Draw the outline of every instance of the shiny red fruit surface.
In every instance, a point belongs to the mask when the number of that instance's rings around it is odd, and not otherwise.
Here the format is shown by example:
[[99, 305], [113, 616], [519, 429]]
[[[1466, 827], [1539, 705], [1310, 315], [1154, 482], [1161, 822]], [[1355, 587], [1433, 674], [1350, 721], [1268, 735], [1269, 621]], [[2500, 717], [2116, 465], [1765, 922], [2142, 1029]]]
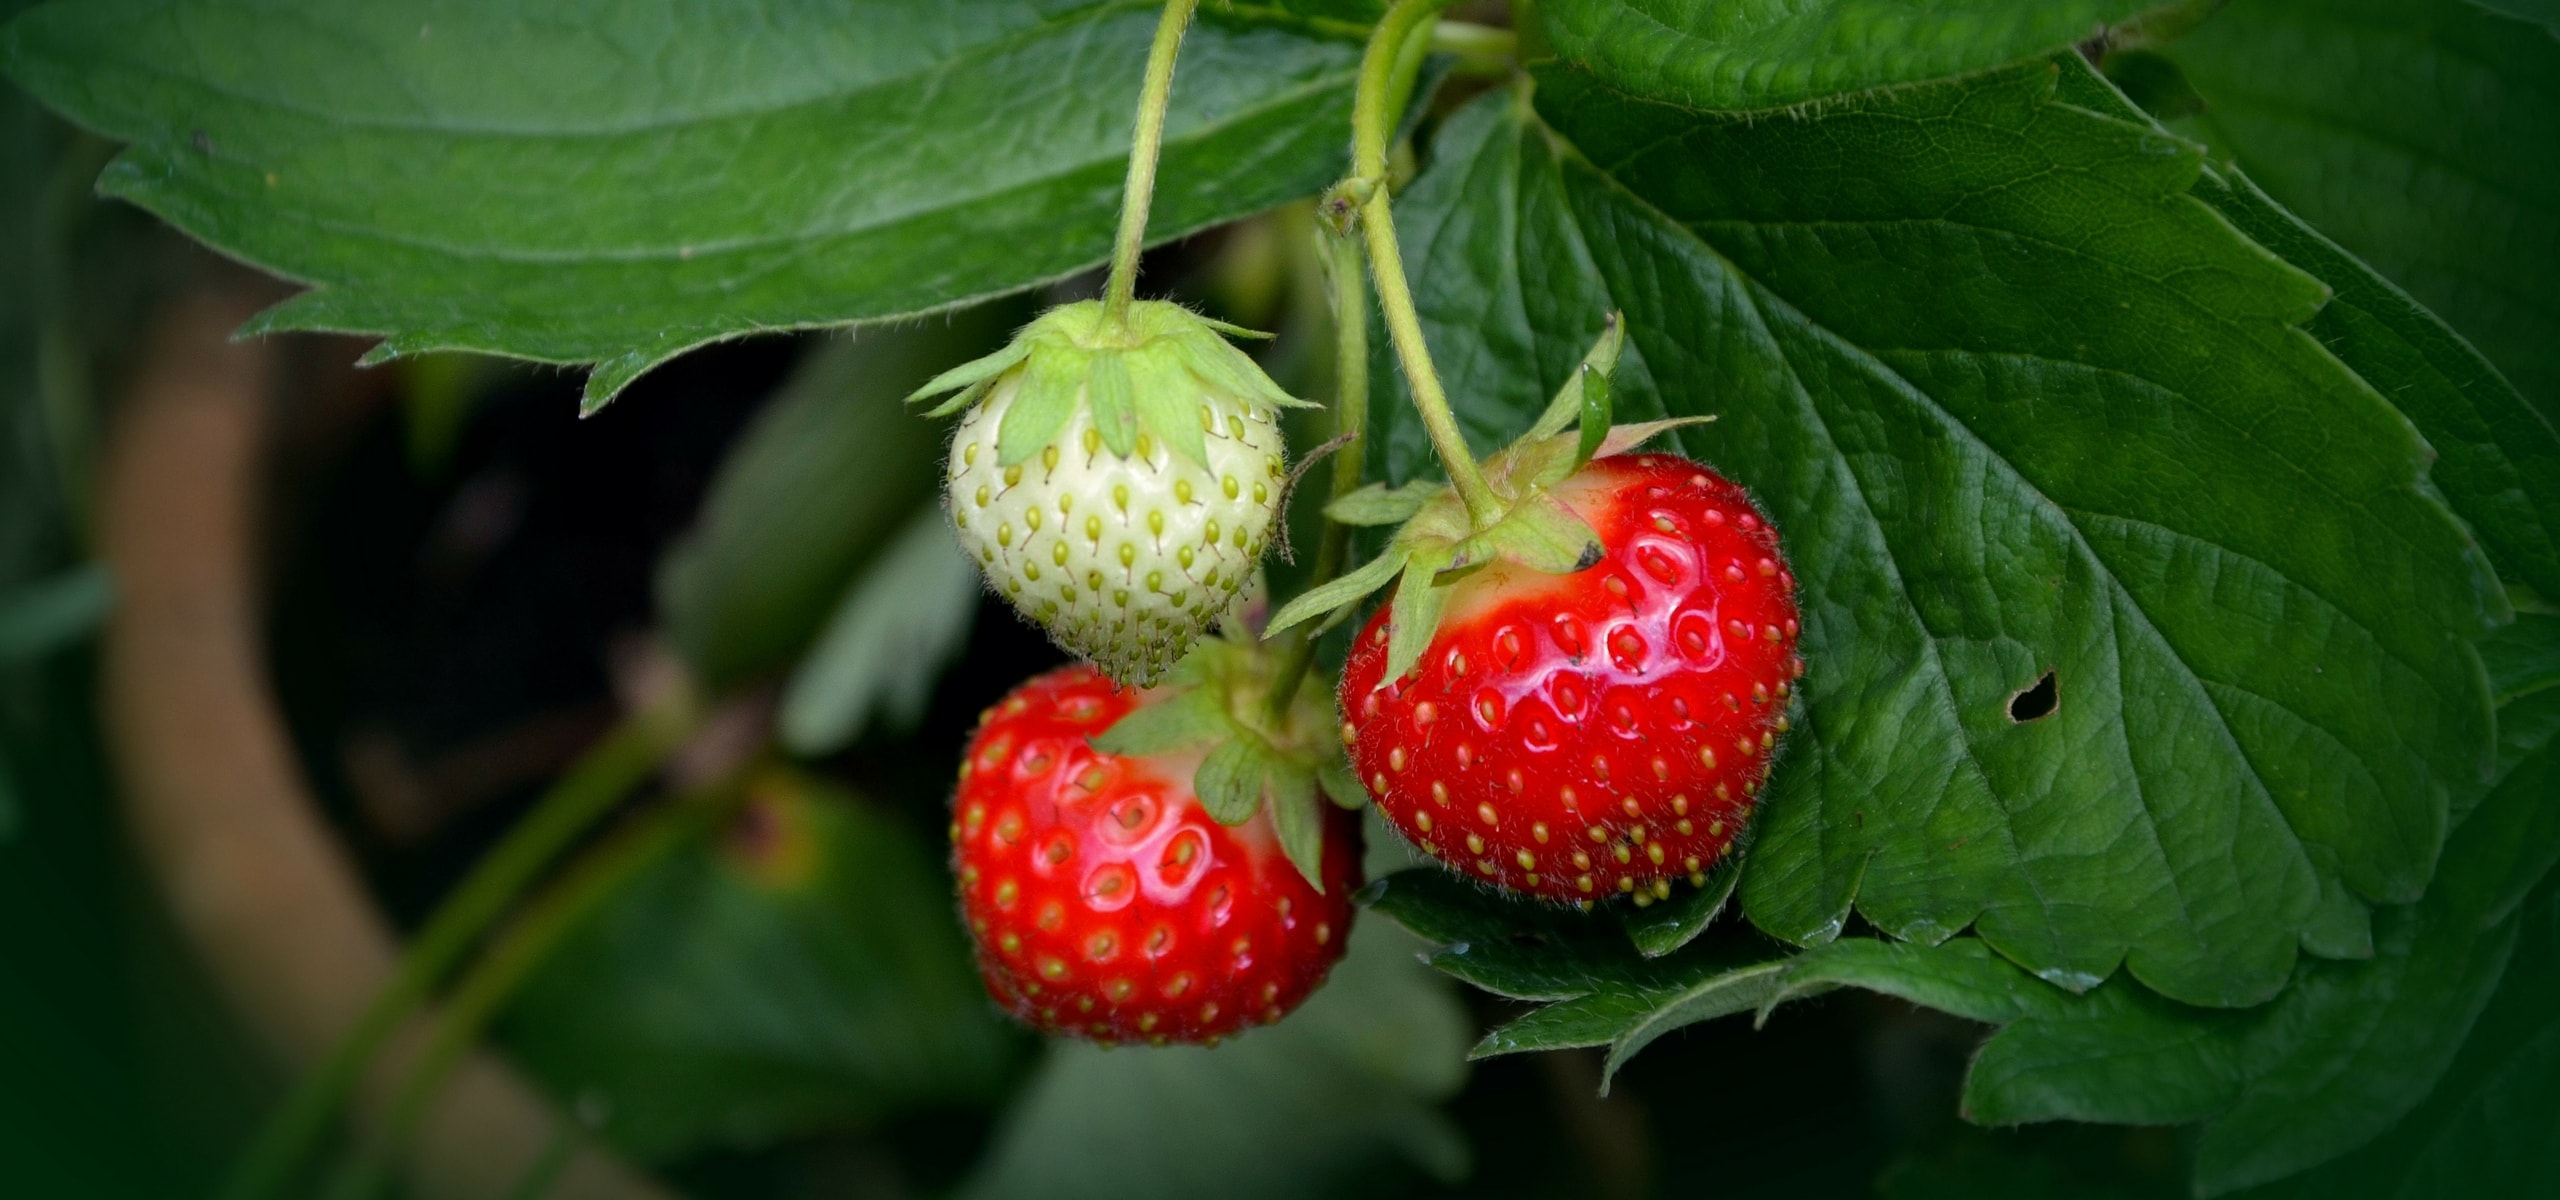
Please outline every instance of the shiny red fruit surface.
[[1356, 818], [1330, 806], [1319, 893], [1285, 857], [1266, 811], [1237, 827], [1222, 826], [1203, 811], [1190, 782], [1201, 755], [1119, 756], [1095, 751], [1087, 742], [1148, 699], [1148, 693], [1118, 689], [1100, 672], [1081, 664], [1034, 678], [985, 713], [964, 760], [951, 831], [961, 904], [988, 991], [1000, 1005], [1036, 1029], [1102, 1041], [1203, 1042], [1279, 1019], [1309, 996], [1343, 952], [1359, 880]]
[[1412, 673], [1383, 687], [1390, 611], [1382, 608], [1356, 640], [1338, 696], [1353, 763], [1384, 815], [1411, 841], [1451, 869], [1506, 889], [1560, 901], [1667, 897], [1675, 880], [1701, 881], [1743, 828], [1770, 767], [1802, 667], [1795, 585], [1774, 533], [1741, 488], [1699, 464], [1673, 455], [1647, 454], [1599, 458], [1552, 491], [1599, 534], [1606, 556], [1591, 569], [1555, 576], [1500, 562], [1456, 583], [1437, 634]]

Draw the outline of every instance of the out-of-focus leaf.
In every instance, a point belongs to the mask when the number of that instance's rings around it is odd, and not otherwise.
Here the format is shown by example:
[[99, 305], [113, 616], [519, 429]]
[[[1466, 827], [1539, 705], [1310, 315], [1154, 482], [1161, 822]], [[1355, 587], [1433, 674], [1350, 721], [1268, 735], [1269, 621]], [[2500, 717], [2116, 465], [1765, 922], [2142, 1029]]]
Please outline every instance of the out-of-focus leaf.
[[[1156, 6], [1104, 0], [807, 3], [773, 0], [699, 6], [632, 0], [529, 9], [513, 0], [268, 0], [255, 4], [113, 0], [38, 8], [0, 33], [0, 69], [77, 121], [132, 145], [101, 185], [236, 256], [315, 285], [252, 327], [384, 334], [383, 353], [468, 349], [564, 364], [600, 363], [586, 390], [592, 407], [665, 358], [719, 337], [918, 314], [1064, 275], [1107, 255]], [[1172, 101], [1151, 231], [1165, 239], [1318, 191], [1341, 173], [1357, 42], [1270, 7], [1209, 5], [1187, 40]]]
[[799, 655], [822, 630], [863, 568], [934, 493], [942, 454], [942, 430], [902, 409], [901, 397], [935, 369], [1000, 337], [1008, 312], [978, 312], [910, 329], [870, 331], [813, 345], [788, 383], [726, 456], [695, 529], [662, 563], [657, 586], [668, 634], [689, 663], [715, 688], [731, 686], [779, 669]]
[[[1889, 934], [1926, 943], [1969, 929], [2046, 980], [2085, 990], [2124, 964], [2145, 984], [2200, 1005], [2256, 1005], [2284, 987], [2302, 945], [2340, 951], [2361, 941], [2359, 904], [2409, 902], [2428, 885], [2454, 791], [2472, 791], [2491, 757], [2489, 704], [2471, 643], [2505, 601], [2476, 545], [2421, 482], [2430, 450], [2379, 394], [2302, 330], [2329, 290], [2248, 240], [2191, 192], [2205, 163], [2199, 148], [2072, 100], [2077, 88], [2106, 88], [2076, 54], [2053, 61], [1834, 101], [1802, 114], [1724, 116], [1630, 99], [1569, 68], [1542, 69], [1534, 91], [1492, 94], [1451, 120], [1398, 208], [1419, 310], [1462, 426], [1484, 445], [1526, 427], [1612, 308], [1625, 311], [1630, 339], [1614, 393], [1620, 420], [1716, 414], [1669, 437], [1753, 489], [1786, 539], [1804, 603], [1804, 714], [1766, 795], [1740, 891], [1752, 922], [1800, 945], [1836, 937], [1853, 909]], [[1373, 433], [1389, 482], [1429, 474], [1430, 449], [1403, 405], [1382, 401]], [[2052, 717], [2015, 724], [2007, 701], [2050, 670], [2059, 690]]]
[[1436, 1105], [1462, 1085], [1467, 1018], [1443, 984], [1413, 960], [1411, 938], [1384, 921], [1360, 921], [1330, 982], [1294, 1015], [1213, 1048], [1098, 1048], [1079, 1042], [1059, 1042], [1004, 1122], [986, 1161], [960, 1193], [964, 1200], [1193, 1200], [1274, 1200], [1324, 1194], [1372, 1175], [1383, 1161], [1398, 1159], [1451, 1183], [1464, 1173], [1468, 1157], [1463, 1139]]
[[2208, 105], [2192, 125], [2278, 201], [2395, 282], [2475, 343], [2544, 414], [2560, 416], [2560, 254], [2560, 155], [2550, 148], [2560, 121], [2560, 33], [2458, 0], [2235, 0], [2166, 50]]
[[1621, 90], [1702, 110], [1768, 109], [1990, 69], [2053, 54], [2151, 11], [2181, 7], [2170, 0], [1709, 0], [1544, 0], [1536, 9], [1558, 54]]
[[110, 610], [114, 597], [113, 580], [102, 565], [93, 564], [0, 594], [0, 668], [31, 659], [67, 645], [95, 629]]
[[2560, 993], [2560, 877], [2553, 877], [2536, 892], [2523, 912], [2524, 927], [2506, 976], [2451, 1067], [2406, 1119], [2371, 1143], [2320, 1168], [2244, 1194], [2251, 1200], [2447, 1200], [2451, 1198], [2548, 1196], [2560, 1191], [2560, 1005], [2552, 1002]]
[[1005, 1079], [1018, 1045], [986, 1003], [926, 844], [893, 818], [809, 778], [775, 774], [760, 779], [736, 822], [717, 843], [691, 846], [646, 870], [589, 923], [568, 937], [530, 980], [503, 1020], [501, 1034], [519, 1062], [559, 1095], [601, 1111], [603, 1139], [644, 1161], [661, 1161], [716, 1147], [750, 1147], [817, 1130], [860, 1124], [900, 1109], [987, 1100]]
[[977, 610], [979, 575], [953, 541], [945, 515], [930, 504], [911, 517], [903, 531], [851, 583], [815, 644], [795, 669], [784, 692], [778, 718], [779, 733], [786, 747], [802, 755], [823, 755], [846, 746], [876, 720], [903, 728], [919, 718], [944, 667], [965, 643]]

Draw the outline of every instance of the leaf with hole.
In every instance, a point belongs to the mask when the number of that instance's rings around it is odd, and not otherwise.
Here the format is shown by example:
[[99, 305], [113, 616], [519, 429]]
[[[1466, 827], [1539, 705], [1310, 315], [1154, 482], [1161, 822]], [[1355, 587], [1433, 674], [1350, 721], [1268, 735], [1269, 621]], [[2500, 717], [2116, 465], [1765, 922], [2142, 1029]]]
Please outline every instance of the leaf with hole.
[[[1484, 96], [1444, 127], [1398, 209], [1423, 324], [1469, 437], [1497, 443], [1528, 424], [1613, 308], [1627, 313], [1628, 347], [1614, 379], [1620, 420], [1717, 414], [1668, 436], [1755, 491], [1784, 537], [1805, 598], [1803, 717], [1766, 796], [1740, 895], [1753, 923], [1801, 945], [1835, 937], [1854, 910], [1892, 936], [1934, 943], [1968, 928], [2043, 979], [2087, 990], [2125, 964], [2144, 983], [2196, 1005], [2256, 1005], [2284, 987], [2301, 947], [2351, 947], [2363, 904], [2409, 902], [2430, 879], [2454, 792], [2471, 790], [2490, 759], [2488, 698], [2470, 642], [2504, 606], [2484, 559], [2422, 482], [2430, 450], [2377, 392], [2304, 330], [2328, 290], [2248, 240], [2195, 195], [2203, 154], [2149, 125], [2069, 102], [2069, 90], [2105, 86], [2075, 55], [1832, 103], [1808, 113], [1730, 117], [1631, 98], [1564, 66], [1541, 69], [1535, 91]], [[1373, 435], [1390, 482], [1429, 473], [1429, 445], [1401, 404], [1383, 403]], [[2010, 702], [2053, 672], [2051, 715], [2013, 722]]]

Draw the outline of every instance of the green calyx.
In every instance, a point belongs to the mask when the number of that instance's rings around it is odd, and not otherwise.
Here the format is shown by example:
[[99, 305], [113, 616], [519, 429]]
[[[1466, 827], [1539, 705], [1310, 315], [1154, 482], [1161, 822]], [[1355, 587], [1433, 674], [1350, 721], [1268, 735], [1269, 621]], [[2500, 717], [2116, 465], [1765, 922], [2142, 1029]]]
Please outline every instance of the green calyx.
[[908, 397], [909, 404], [947, 391], [957, 393], [923, 415], [945, 417], [980, 403], [1005, 378], [1020, 376], [1020, 392], [998, 428], [997, 447], [1000, 465], [1017, 465], [1051, 444], [1083, 404], [1089, 406], [1103, 445], [1123, 459], [1138, 453], [1141, 435], [1197, 466], [1207, 467], [1203, 433], [1211, 421], [1227, 414], [1211, 410], [1217, 400], [1250, 413], [1311, 405], [1286, 393], [1227, 338], [1265, 336], [1204, 317], [1167, 301], [1136, 301], [1116, 320], [1097, 299], [1056, 306], [1029, 324], [1003, 349], [940, 374]]
[[1483, 461], [1479, 469], [1501, 506], [1483, 520], [1471, 515], [1460, 496], [1446, 484], [1415, 482], [1396, 489], [1374, 484], [1342, 497], [1326, 507], [1327, 517], [1344, 525], [1401, 525], [1385, 552], [1358, 569], [1299, 596], [1272, 617], [1270, 634], [1322, 617], [1326, 628], [1351, 614], [1359, 601], [1391, 580], [1398, 581], [1390, 622], [1389, 655], [1381, 685], [1410, 671], [1434, 636], [1453, 585], [1474, 571], [1499, 560], [1553, 575], [1587, 570], [1603, 558], [1601, 542], [1586, 522], [1549, 493], [1594, 458], [1623, 453], [1672, 428], [1713, 418], [1693, 418], [1613, 427], [1609, 377], [1623, 351], [1625, 336], [1621, 315], [1612, 312], [1595, 346], [1564, 384], [1536, 423], [1514, 443]]
[[1334, 730], [1332, 705], [1320, 692], [1302, 689], [1279, 720], [1268, 711], [1275, 658], [1257, 647], [1212, 638], [1197, 645], [1168, 675], [1158, 698], [1132, 711], [1090, 743], [1108, 754], [1140, 756], [1207, 751], [1193, 777], [1193, 788], [1211, 817], [1226, 825], [1242, 824], [1267, 807], [1284, 854], [1320, 892], [1325, 801], [1353, 809], [1368, 802]]

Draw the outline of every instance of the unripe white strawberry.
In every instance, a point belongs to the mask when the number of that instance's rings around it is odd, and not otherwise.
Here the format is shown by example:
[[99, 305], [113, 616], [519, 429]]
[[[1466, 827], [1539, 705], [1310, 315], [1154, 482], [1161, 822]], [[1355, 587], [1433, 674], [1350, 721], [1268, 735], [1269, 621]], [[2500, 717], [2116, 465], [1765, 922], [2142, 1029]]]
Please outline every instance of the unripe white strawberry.
[[1276, 513], [1286, 469], [1276, 409], [1296, 404], [1204, 318], [1167, 302], [1137, 302], [1119, 322], [1090, 300], [1053, 309], [1024, 330], [1006, 350], [943, 374], [918, 394], [961, 388], [935, 415], [969, 408], [951, 444], [945, 497], [960, 539], [995, 588], [1063, 646], [1127, 685], [1154, 684], [1222, 613], [1258, 564]]

